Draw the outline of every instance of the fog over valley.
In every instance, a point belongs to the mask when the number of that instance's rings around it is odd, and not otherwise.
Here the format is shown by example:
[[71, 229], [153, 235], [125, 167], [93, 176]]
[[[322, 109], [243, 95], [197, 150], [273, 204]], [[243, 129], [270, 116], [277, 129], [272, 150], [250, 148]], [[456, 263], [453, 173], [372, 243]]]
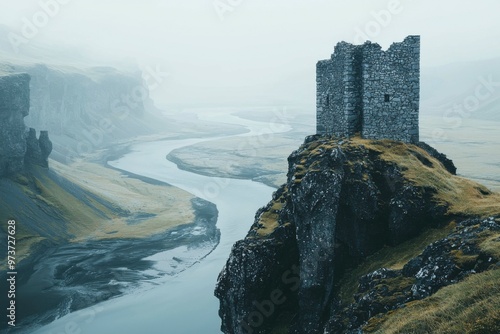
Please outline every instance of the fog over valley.
[[105, 333], [233, 334], [406, 333], [499, 333], [500, 237], [500, 41], [499, 1], [491, 0], [469, 2], [417, 0], [270, 0], [106, 0], [0, 0], [0, 311], [0, 334]]

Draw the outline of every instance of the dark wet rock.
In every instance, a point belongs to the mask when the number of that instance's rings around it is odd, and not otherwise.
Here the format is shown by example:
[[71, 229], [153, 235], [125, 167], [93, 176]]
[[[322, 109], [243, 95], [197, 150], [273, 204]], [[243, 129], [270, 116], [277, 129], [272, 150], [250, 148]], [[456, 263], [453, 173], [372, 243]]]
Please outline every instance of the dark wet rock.
[[222, 330], [226, 333], [268, 333], [270, 329], [268, 324], [277, 321], [277, 316], [285, 314], [290, 310], [295, 310], [297, 306], [296, 292], [298, 288], [299, 276], [297, 261], [297, 247], [294, 243], [293, 230], [286, 227], [280, 227], [273, 238], [262, 240], [251, 238], [239, 241], [233, 246], [231, 255], [224, 269], [219, 276], [216, 296], [221, 300], [221, 307], [218, 314], [224, 319]]
[[26, 143], [27, 141], [27, 148], [25, 158], [25, 162], [28, 163], [36, 163], [42, 160], [42, 155], [40, 145], [38, 139], [36, 135], [36, 130], [32, 128], [30, 128], [28, 132], [27, 138]]
[[500, 231], [500, 227], [493, 218], [484, 220], [476, 219], [471, 219], [461, 222], [457, 227], [456, 231], [446, 238], [433, 243], [426, 248], [422, 254], [408, 262], [404, 267], [402, 273], [408, 277], [415, 277], [416, 281], [412, 288], [413, 296], [418, 299], [426, 297], [434, 293], [441, 287], [456, 283], [471, 274], [481, 272], [485, 270], [497, 260], [492, 254], [487, 254], [478, 247], [482, 232]]
[[42, 160], [41, 160], [48, 168], [48, 158], [51, 152], [52, 152], [53, 146], [51, 141], [49, 138], [48, 131], [40, 131], [39, 141], [39, 145], [41, 150], [41, 156]]
[[[497, 228], [494, 220], [461, 223], [449, 237], [428, 246], [422, 254], [409, 261], [402, 270], [378, 269], [362, 277], [351, 304], [341, 304], [336, 286], [345, 272], [366, 260], [368, 256], [387, 246], [394, 246], [418, 236], [423, 230], [441, 226], [449, 221], [447, 203], [436, 199], [436, 187], [419, 185], [405, 176], [408, 168], [415, 168], [401, 163], [410, 156], [416, 157], [415, 167], [433, 170], [443, 178], [451, 177], [455, 170], [452, 162], [426, 144], [410, 145], [389, 141], [340, 141], [316, 135], [307, 137], [304, 144], [290, 155], [287, 182], [274, 193], [272, 201], [258, 211], [247, 237], [234, 245], [229, 259], [219, 277], [215, 293], [220, 301], [219, 314], [222, 320], [222, 332], [231, 334], [254, 333], [362, 333], [362, 326], [372, 317], [404, 306], [407, 302], [430, 295], [442, 287], [460, 280], [471, 273], [486, 269], [495, 260], [492, 256], [483, 254], [474, 243], [474, 235], [478, 236], [487, 229]], [[286, 302], [272, 302], [273, 291], [281, 291]], [[283, 275], [289, 275], [289, 284], [284, 283]]]

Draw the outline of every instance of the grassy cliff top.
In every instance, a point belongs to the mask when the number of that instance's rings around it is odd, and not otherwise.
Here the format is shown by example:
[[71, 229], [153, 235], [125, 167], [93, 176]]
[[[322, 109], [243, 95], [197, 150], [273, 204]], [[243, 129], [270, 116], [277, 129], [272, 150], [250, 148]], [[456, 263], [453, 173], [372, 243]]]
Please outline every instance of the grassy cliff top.
[[[448, 213], [454, 215], [474, 215], [485, 217], [500, 214], [500, 193], [492, 192], [484, 186], [467, 179], [450, 173], [439, 160], [432, 156], [426, 151], [416, 145], [389, 140], [370, 140], [354, 137], [349, 140], [341, 141], [334, 139], [324, 139], [309, 143], [302, 155], [310, 157], [318, 155], [320, 151], [330, 150], [340, 145], [343, 150], [349, 151], [361, 149], [366, 149], [376, 154], [385, 161], [396, 165], [401, 170], [404, 177], [417, 186], [435, 190], [435, 199], [441, 204], [448, 206]], [[302, 172], [307, 172], [307, 169], [302, 169]]]
[[380, 157], [386, 161], [397, 164], [405, 177], [418, 186], [430, 188], [436, 191], [435, 197], [441, 204], [445, 204], [449, 206], [449, 214], [466, 215], [476, 215], [484, 217], [500, 214], [500, 193], [492, 192], [482, 185], [462, 177], [450, 174], [438, 160], [430, 155], [427, 151], [415, 145], [399, 142], [387, 140], [367, 140], [357, 137], [343, 145], [350, 147], [363, 146], [370, 150], [380, 153]]

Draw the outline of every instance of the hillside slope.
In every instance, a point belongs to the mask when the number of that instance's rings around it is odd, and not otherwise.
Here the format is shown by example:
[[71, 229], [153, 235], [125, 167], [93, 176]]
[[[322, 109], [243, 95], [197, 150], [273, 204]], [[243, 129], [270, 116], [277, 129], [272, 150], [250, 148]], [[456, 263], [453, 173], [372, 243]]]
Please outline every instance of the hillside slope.
[[[272, 201], [258, 212], [247, 237], [234, 245], [229, 260], [220, 274], [215, 292], [220, 301], [220, 313], [223, 333], [362, 333], [367, 332], [392, 333], [496, 333], [500, 322], [498, 314], [499, 291], [492, 288], [499, 271], [500, 225], [500, 194], [491, 192], [485, 187], [455, 175], [455, 167], [449, 159], [424, 143], [414, 145], [385, 140], [371, 141], [358, 138], [340, 141], [327, 137], [310, 136], [299, 149], [290, 155], [287, 182], [274, 193]], [[461, 289], [472, 286], [476, 281], [482, 283], [466, 293]], [[444, 299], [442, 290], [447, 292], [445, 300], [456, 301], [439, 303]]]
[[[69, 242], [79, 242], [87, 240], [96, 240], [126, 238], [146, 238], [183, 224], [190, 224], [196, 220], [196, 205], [192, 203], [194, 196], [177, 188], [165, 184], [149, 182], [131, 177], [126, 177], [120, 172], [91, 163], [81, 162], [77, 165], [68, 166], [52, 161], [52, 170], [36, 166], [30, 166], [23, 172], [7, 177], [0, 178], [0, 221], [15, 219], [17, 223], [17, 257], [18, 262], [26, 258], [37, 249], [36, 244], [52, 246]], [[0, 233], [6, 233], [6, 225], [2, 224]]]

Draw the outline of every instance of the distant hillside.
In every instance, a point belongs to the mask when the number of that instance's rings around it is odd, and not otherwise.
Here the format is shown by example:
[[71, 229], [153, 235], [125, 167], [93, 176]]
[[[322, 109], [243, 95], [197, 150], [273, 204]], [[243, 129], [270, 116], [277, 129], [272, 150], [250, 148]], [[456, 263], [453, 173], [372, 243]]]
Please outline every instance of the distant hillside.
[[455, 117], [473, 118], [487, 120], [500, 121], [500, 58], [486, 60], [453, 64], [429, 68], [422, 68], [421, 75], [421, 111], [424, 115], [441, 116], [450, 118]]
[[39, 167], [29, 167], [29, 173], [18, 174], [10, 178], [0, 178], [0, 186], [2, 190], [0, 197], [0, 219], [4, 221], [14, 218], [18, 221], [23, 223], [18, 226], [17, 236], [20, 242], [18, 252], [19, 259], [23, 259], [28, 255], [31, 246], [46, 239], [53, 243], [58, 243], [93, 231], [98, 223], [122, 216], [126, 216], [127, 212], [108, 201], [70, 182], [52, 171]]
[[3, 63], [0, 67], [0, 71], [7, 73], [27, 73], [31, 76], [30, 89], [30, 112], [25, 121], [28, 126], [43, 130], [48, 130], [55, 147], [51, 157], [64, 162], [69, 158], [92, 152], [113, 142], [138, 136], [165, 131], [166, 123], [149, 98], [149, 93], [140, 73], [124, 73], [112, 68], [102, 67], [89, 69], [58, 65]]

